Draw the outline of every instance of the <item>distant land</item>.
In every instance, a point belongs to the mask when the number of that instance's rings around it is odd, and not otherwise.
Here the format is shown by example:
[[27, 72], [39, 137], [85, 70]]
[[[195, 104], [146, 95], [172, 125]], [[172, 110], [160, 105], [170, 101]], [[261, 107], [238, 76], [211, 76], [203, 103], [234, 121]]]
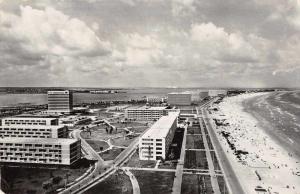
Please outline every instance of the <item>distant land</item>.
[[[135, 88], [127, 87], [125, 88], [119, 87], [0, 87], [0, 94], [2, 93], [23, 94], [40, 94], [47, 93], [47, 91], [52, 90], [71, 90], [77, 93], [88, 93], [91, 91], [96, 90], [100, 91], [105, 90], [111, 90], [123, 92], [126, 90], [142, 89], [159, 88], [163, 89], [164, 88], [171, 88], [169, 87], [139, 87]], [[220, 88], [214, 87], [216, 88], [198, 87], [178, 87], [175, 89], [196, 89], [203, 90], [216, 89], [235, 90], [239, 91], [240, 90], [295, 90], [298, 88]]]

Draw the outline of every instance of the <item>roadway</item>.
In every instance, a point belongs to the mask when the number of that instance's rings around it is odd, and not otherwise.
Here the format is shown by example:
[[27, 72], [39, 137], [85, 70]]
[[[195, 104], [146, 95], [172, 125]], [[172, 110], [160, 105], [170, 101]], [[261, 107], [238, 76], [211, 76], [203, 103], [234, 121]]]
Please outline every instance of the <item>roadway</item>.
[[213, 146], [214, 146], [219, 163], [221, 168], [224, 173], [224, 178], [227, 184], [228, 190], [229, 188], [230, 193], [237, 194], [241, 194], [245, 193], [241, 185], [239, 180], [236, 175], [224, 151], [218, 139], [214, 128], [211, 123], [212, 121], [209, 115], [208, 114], [206, 109], [209, 104], [207, 104], [201, 108], [202, 116], [203, 114], [204, 123], [207, 127], [208, 132], [211, 138]]
[[74, 138], [82, 140], [81, 141], [81, 146], [83, 151], [88, 155], [87, 158], [92, 159], [96, 161], [95, 163], [94, 170], [84, 178], [81, 180], [75, 183], [69, 187], [58, 193], [60, 194], [64, 194], [73, 193], [78, 189], [79, 189], [86, 184], [87, 184], [95, 178], [95, 177], [99, 175], [105, 166], [105, 165], [104, 161], [96, 151], [83, 139], [80, 135], [81, 130], [77, 129], [76, 129], [71, 132], [71, 136]]

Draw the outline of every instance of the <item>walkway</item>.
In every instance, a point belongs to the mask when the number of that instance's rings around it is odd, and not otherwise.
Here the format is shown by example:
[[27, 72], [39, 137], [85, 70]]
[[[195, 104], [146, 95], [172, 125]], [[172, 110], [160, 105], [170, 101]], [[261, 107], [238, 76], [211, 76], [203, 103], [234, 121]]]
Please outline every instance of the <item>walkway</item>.
[[204, 123], [203, 124], [201, 120], [199, 117], [199, 121], [202, 135], [204, 145], [206, 152], [206, 156], [208, 164], [210, 177], [211, 179], [211, 183], [214, 193], [219, 194], [221, 193], [220, 190], [216, 175], [214, 170], [214, 166], [211, 154], [207, 140], [205, 132], [203, 127]]
[[212, 119], [208, 115], [206, 110], [203, 110], [204, 121], [207, 127], [208, 132], [210, 135], [212, 142], [213, 145], [215, 149], [216, 155], [218, 158], [220, 166], [224, 174], [224, 178], [227, 184], [229, 191], [234, 194], [242, 194], [245, 192], [244, 191], [229, 161], [218, 139], [212, 123]]
[[131, 173], [129, 169], [123, 168], [122, 168], [126, 175], [129, 176], [130, 179], [132, 184], [133, 190], [133, 194], [140, 194], [140, 188], [137, 180], [135, 176]]
[[175, 176], [172, 189], [172, 194], [180, 194], [181, 192], [182, 179], [184, 163], [185, 155], [186, 145], [187, 127], [189, 126], [185, 126], [184, 134], [183, 138], [181, 151], [180, 158], [178, 161], [178, 163], [176, 169]]

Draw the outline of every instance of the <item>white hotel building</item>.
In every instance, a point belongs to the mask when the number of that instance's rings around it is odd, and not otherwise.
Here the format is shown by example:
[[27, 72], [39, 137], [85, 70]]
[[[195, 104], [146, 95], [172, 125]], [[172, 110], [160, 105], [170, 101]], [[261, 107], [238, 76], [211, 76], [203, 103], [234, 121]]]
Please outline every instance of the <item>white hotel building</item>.
[[186, 92], [182, 92], [184, 93], [170, 93], [168, 94], [168, 98], [167, 100], [168, 104], [173, 105], [191, 105], [192, 99], [191, 101], [192, 95], [193, 94]]
[[66, 90], [64, 91], [48, 91], [48, 113], [58, 114], [65, 113], [71, 113], [73, 110], [73, 95], [71, 91]]
[[0, 137], [10, 137], [33, 138], [67, 138], [68, 136], [68, 128], [64, 126], [60, 125], [58, 125], [58, 119], [56, 118], [39, 118], [31, 117], [33, 118], [23, 117], [8, 117], [10, 118], [6, 118], [2, 119], [2, 124], [0, 127]]
[[0, 137], [11, 137], [30, 138], [67, 138], [68, 136], [68, 128], [65, 126], [45, 126], [25, 125], [6, 125], [4, 126], [0, 126]]
[[161, 158], [166, 159], [167, 154], [171, 143], [173, 139], [175, 131], [177, 127], [177, 118], [178, 114], [171, 114], [167, 116], [162, 116], [145, 134], [140, 137], [139, 142], [139, 156], [140, 160], [160, 160]]
[[72, 139], [60, 139], [46, 138], [42, 139], [36, 138], [11, 138], [0, 138], [0, 163], [24, 163], [31, 164], [64, 165], [71, 165], [77, 161], [81, 156], [81, 149], [80, 140]]
[[171, 112], [178, 112], [178, 114], [180, 110], [178, 109], [173, 109], [165, 107], [154, 107], [142, 106], [144, 107], [134, 108], [129, 108], [125, 110], [125, 118], [130, 119], [137, 120], [152, 121], [157, 120], [163, 116], [168, 115], [170, 111]]
[[59, 122], [58, 118], [52, 118], [34, 117], [9, 117], [7, 118], [3, 118], [2, 121], [2, 126], [7, 125], [27, 125], [44, 126], [56, 126], [60, 123]]

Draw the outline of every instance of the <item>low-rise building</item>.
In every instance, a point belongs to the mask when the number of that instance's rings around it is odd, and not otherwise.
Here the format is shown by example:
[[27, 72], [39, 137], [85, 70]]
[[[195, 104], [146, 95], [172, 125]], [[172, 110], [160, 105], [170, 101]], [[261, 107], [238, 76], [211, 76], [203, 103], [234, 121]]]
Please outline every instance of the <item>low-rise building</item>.
[[129, 119], [140, 120], [150, 121], [157, 120], [165, 114], [165, 109], [168, 107], [154, 107], [142, 106], [144, 107], [134, 108], [129, 108], [125, 110], [125, 118]]
[[139, 140], [139, 156], [140, 160], [155, 160], [166, 159], [169, 149], [171, 143], [173, 139], [177, 125], [177, 115], [179, 114], [171, 114], [167, 116], [163, 116], [149, 129], [148, 130]]
[[7, 125], [30, 125], [47, 126], [55, 126], [59, 124], [58, 118], [51, 118], [33, 117], [10, 117], [6, 118], [3, 118], [2, 121], [2, 126]]
[[55, 139], [51, 138], [47, 139], [31, 138], [0, 138], [0, 163], [16, 163], [29, 164], [66, 165], [71, 165], [81, 158], [81, 147], [80, 140], [72, 139]]
[[168, 104], [173, 105], [191, 105], [192, 99], [191, 101], [192, 96], [191, 93], [185, 92], [181, 93], [169, 93], [168, 96], [168, 101], [167, 99]]
[[153, 121], [157, 120], [163, 116], [167, 115], [171, 112], [178, 112], [181, 110], [174, 108], [166, 107], [156, 107], [142, 106], [144, 107], [134, 108], [129, 108], [125, 110], [125, 118], [132, 120], [140, 120], [149, 121]]
[[68, 136], [68, 128], [64, 126], [55, 126], [35, 125], [3, 125], [5, 126], [0, 126], [0, 137], [9, 137], [30, 138], [67, 138]]

